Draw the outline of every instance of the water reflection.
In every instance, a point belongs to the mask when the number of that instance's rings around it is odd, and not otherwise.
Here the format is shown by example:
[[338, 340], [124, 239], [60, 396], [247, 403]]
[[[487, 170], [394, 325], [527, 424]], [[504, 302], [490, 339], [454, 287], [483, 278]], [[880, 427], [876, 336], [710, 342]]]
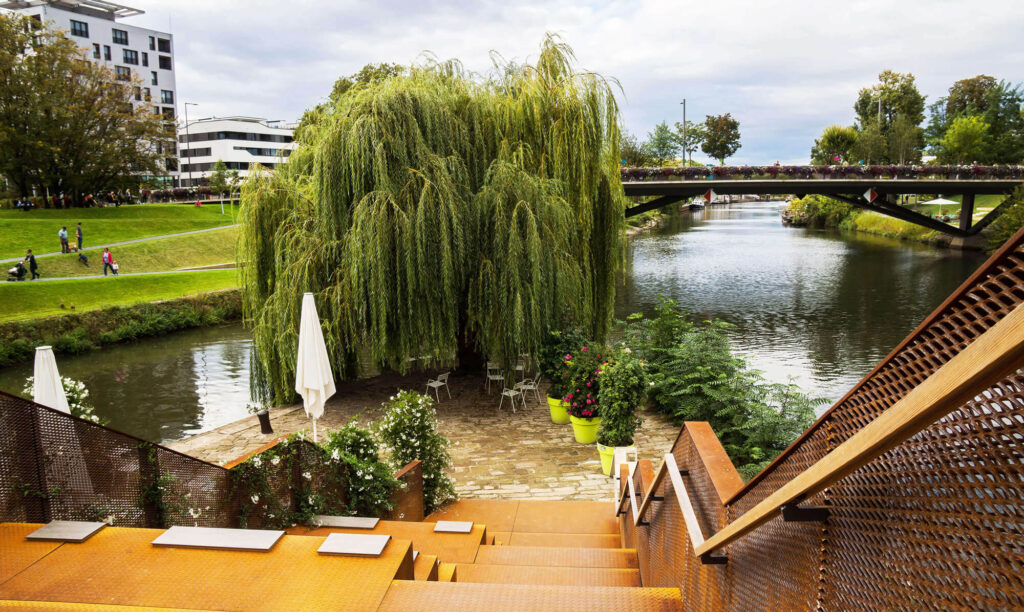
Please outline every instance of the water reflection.
[[782, 381], [794, 375], [802, 386], [834, 401], [858, 381], [983, 261], [981, 256], [866, 235], [783, 227], [779, 221], [777, 202], [739, 204], [676, 217], [656, 231], [632, 240], [624, 286], [620, 288], [616, 311], [620, 317], [633, 311], [651, 313], [659, 295], [669, 296], [700, 318], [720, 317], [736, 326], [732, 333], [735, 344], [769, 379]]

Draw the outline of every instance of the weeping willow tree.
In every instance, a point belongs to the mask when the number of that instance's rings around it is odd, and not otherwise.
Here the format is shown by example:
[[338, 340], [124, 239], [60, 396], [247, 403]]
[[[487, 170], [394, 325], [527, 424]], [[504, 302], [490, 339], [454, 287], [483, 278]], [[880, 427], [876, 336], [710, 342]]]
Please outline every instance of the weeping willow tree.
[[536, 65], [514, 65], [497, 60], [491, 77], [469, 75], [458, 62], [427, 61], [397, 75], [352, 87], [302, 129], [299, 147], [276, 172], [254, 172], [242, 187], [242, 229], [239, 242], [245, 318], [255, 334], [254, 387], [265, 400], [290, 401], [302, 292], [314, 292], [336, 375], [351, 376], [359, 354], [381, 367], [404, 371], [410, 359], [426, 356], [433, 365], [454, 365], [467, 349], [508, 365], [522, 352], [535, 354], [547, 330], [573, 324], [603, 339], [611, 322], [616, 271], [621, 262], [624, 200], [619, 179], [618, 107], [609, 81], [597, 74], [575, 71], [572, 50], [553, 36], [545, 38]]

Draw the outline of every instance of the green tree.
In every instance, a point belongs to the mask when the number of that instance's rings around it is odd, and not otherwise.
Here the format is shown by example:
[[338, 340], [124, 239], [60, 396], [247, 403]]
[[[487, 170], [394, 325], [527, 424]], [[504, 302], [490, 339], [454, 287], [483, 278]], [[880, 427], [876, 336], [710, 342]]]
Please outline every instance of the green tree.
[[663, 121], [655, 126], [654, 130], [649, 133], [646, 141], [643, 146], [644, 151], [650, 156], [657, 165], [662, 166], [668, 161], [674, 158], [680, 151], [680, 147], [673, 134], [666, 122]]
[[739, 122], [732, 117], [730, 113], [715, 116], [707, 115], [703, 125], [704, 136], [701, 146], [702, 152], [719, 161], [723, 166], [726, 158], [733, 155], [740, 147], [740, 141]]
[[226, 165], [222, 160], [218, 159], [208, 179], [208, 185], [212, 193], [222, 196], [230, 190], [230, 178]]
[[173, 145], [173, 127], [149, 110], [137, 112], [132, 104], [137, 81], [118, 79], [108, 68], [87, 60], [75, 42], [68, 39], [61, 31], [41, 26], [31, 18], [9, 14], [0, 17], [0, 172], [24, 195], [32, 192], [67, 193], [77, 201], [84, 190], [100, 190], [137, 182], [139, 175], [166, 175], [167, 160], [161, 151]]
[[1024, 161], [1024, 96], [1019, 85], [1013, 85], [1005, 81], [1002, 81], [989, 90], [987, 108], [982, 116], [989, 129], [986, 163], [1017, 164]]
[[1024, 185], [1017, 187], [1014, 191], [1001, 205], [1005, 207], [1002, 213], [991, 225], [989, 229], [985, 234], [986, 242], [986, 249], [990, 252], [994, 251], [1024, 226]]
[[[892, 147], [894, 140], [893, 136], [897, 120], [902, 117], [901, 133], [898, 139], [903, 145], [902, 139], [910, 133], [904, 126], [908, 123], [918, 127], [924, 120], [925, 98], [917, 88], [914, 75], [885, 70], [879, 74], [879, 82], [870, 88], [861, 89], [854, 105], [859, 127], [863, 129], [872, 121], [878, 122], [881, 133]], [[919, 142], [915, 143], [915, 148], [920, 148], [923, 144], [923, 132], [918, 132]], [[907, 153], [902, 146], [900, 150]]]
[[985, 155], [986, 142], [990, 127], [980, 116], [963, 116], [955, 119], [950, 126], [941, 142], [941, 152], [939, 159], [944, 163], [963, 163], [983, 159]]
[[690, 120], [686, 121], [685, 142], [683, 136], [683, 125], [680, 121], [675, 123], [675, 136], [685, 157], [692, 159], [692, 154], [698, 150], [703, 142], [705, 136], [704, 125]]
[[948, 89], [948, 95], [945, 99], [945, 114], [952, 119], [967, 114], [967, 115], [984, 113], [987, 109], [990, 101], [989, 93], [997, 84], [996, 78], [986, 75], [980, 75], [971, 78], [958, 80]]
[[623, 257], [624, 197], [619, 174], [620, 116], [610, 82], [591, 72], [576, 72], [571, 49], [552, 35], [545, 39], [535, 65], [497, 70], [485, 80], [463, 71], [457, 62], [430, 62], [405, 74], [349, 90], [314, 129], [307, 130], [287, 162], [271, 172], [257, 171], [243, 184], [239, 257], [248, 264], [241, 270], [245, 316], [252, 328], [256, 354], [253, 385], [266, 378], [278, 403], [292, 400], [300, 298], [306, 290], [315, 294], [333, 367], [339, 377], [353, 376], [359, 357], [379, 367], [406, 371], [410, 357], [431, 355], [431, 365], [452, 366], [477, 354], [511, 367], [522, 353], [536, 354], [550, 329], [577, 326], [590, 338], [606, 338], [612, 319], [616, 276]]
[[336, 80], [328, 97], [328, 102], [319, 104], [313, 108], [304, 112], [294, 132], [294, 138], [298, 140], [302, 139], [303, 133], [315, 126], [327, 115], [330, 108], [338, 104], [341, 99], [351, 91], [393, 77], [405, 74], [409, 68], [401, 65], [391, 63], [365, 64], [358, 72], [351, 75], [341, 77]]
[[628, 167], [643, 167], [652, 165], [652, 158], [634, 135], [628, 132], [623, 132], [619, 143], [621, 162]]
[[857, 142], [858, 134], [855, 128], [833, 125], [824, 129], [820, 138], [816, 140], [812, 149], [811, 158], [813, 164], [832, 164], [840, 162], [847, 162], [851, 160], [854, 148]]
[[889, 160], [901, 164], [910, 163], [920, 161], [921, 155], [921, 147], [923, 140], [923, 131], [916, 122], [904, 115], [898, 115], [892, 123], [887, 139], [889, 146]]
[[888, 144], [884, 135], [882, 134], [877, 121], [869, 121], [857, 134], [857, 139], [852, 152], [856, 159], [867, 164], [879, 162], [884, 159], [888, 149]]

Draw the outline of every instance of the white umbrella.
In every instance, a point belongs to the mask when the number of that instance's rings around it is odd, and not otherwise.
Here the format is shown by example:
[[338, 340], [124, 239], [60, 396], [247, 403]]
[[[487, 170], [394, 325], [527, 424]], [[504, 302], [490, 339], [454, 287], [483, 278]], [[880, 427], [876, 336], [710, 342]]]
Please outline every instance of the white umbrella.
[[336, 393], [336, 389], [324, 339], [312, 292], [303, 295], [296, 366], [296, 377], [295, 390], [302, 396], [305, 411], [313, 420], [314, 443], [317, 441], [316, 421], [323, 415], [326, 400]]
[[33, 402], [70, 414], [69, 405], [57, 367], [54, 355], [50, 346], [41, 346], [36, 349], [34, 368], [33, 391]]

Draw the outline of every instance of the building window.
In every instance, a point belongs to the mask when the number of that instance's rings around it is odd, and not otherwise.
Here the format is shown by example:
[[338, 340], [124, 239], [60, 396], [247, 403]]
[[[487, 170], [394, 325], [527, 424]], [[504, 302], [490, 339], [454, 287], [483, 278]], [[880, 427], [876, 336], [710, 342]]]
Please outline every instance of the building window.
[[168, 39], [164, 39], [160, 38], [162, 39], [158, 39], [158, 50], [163, 53], [171, 53], [170, 41]]
[[104, 45], [104, 59], [107, 61], [111, 61], [111, 47], [107, 45]]
[[133, 50], [127, 49], [123, 49], [123, 57], [124, 63], [134, 65], [138, 65], [138, 52]]
[[165, 119], [169, 120], [173, 120], [175, 116], [175, 111], [173, 107], [163, 107], [163, 115]]
[[154, 106], [154, 114], [159, 116], [161, 114], [161, 110], [159, 106]]
[[131, 79], [131, 71], [129, 68], [122, 66], [115, 66], [115, 72], [117, 80], [124, 80], [126, 81]]
[[151, 36], [148, 37], [149, 41], [149, 50], [155, 50], [156, 46], [155, 37]]
[[143, 96], [144, 100], [148, 102], [151, 101], [151, 89], [147, 87], [148, 88], [143, 88]]
[[100, 59], [101, 55], [100, 49], [100, 45], [98, 43], [94, 43], [93, 46], [93, 58], [96, 59]]
[[128, 45], [128, 34], [126, 31], [118, 29], [112, 29], [112, 39], [115, 44]]
[[161, 102], [164, 104], [174, 104], [174, 95], [173, 91], [165, 90], [161, 90]]
[[75, 36], [89, 38], [88, 23], [73, 20], [70, 21], [71, 29], [71, 34]]
[[168, 56], [159, 56], [159, 69], [170, 70], [172, 69], [171, 58]]
[[183, 149], [181, 153], [183, 157], [202, 157], [211, 156], [212, 149], [209, 147], [205, 147], [207, 148]]
[[134, 98], [137, 102], [142, 100], [142, 92], [140, 87], [136, 86], [134, 88]]
[[142, 62], [142, 66], [148, 67], [148, 55], [146, 52], [142, 52], [141, 56]]
[[151, 71], [151, 84], [154, 85], [158, 85], [158, 76], [157, 72], [153, 71]]

